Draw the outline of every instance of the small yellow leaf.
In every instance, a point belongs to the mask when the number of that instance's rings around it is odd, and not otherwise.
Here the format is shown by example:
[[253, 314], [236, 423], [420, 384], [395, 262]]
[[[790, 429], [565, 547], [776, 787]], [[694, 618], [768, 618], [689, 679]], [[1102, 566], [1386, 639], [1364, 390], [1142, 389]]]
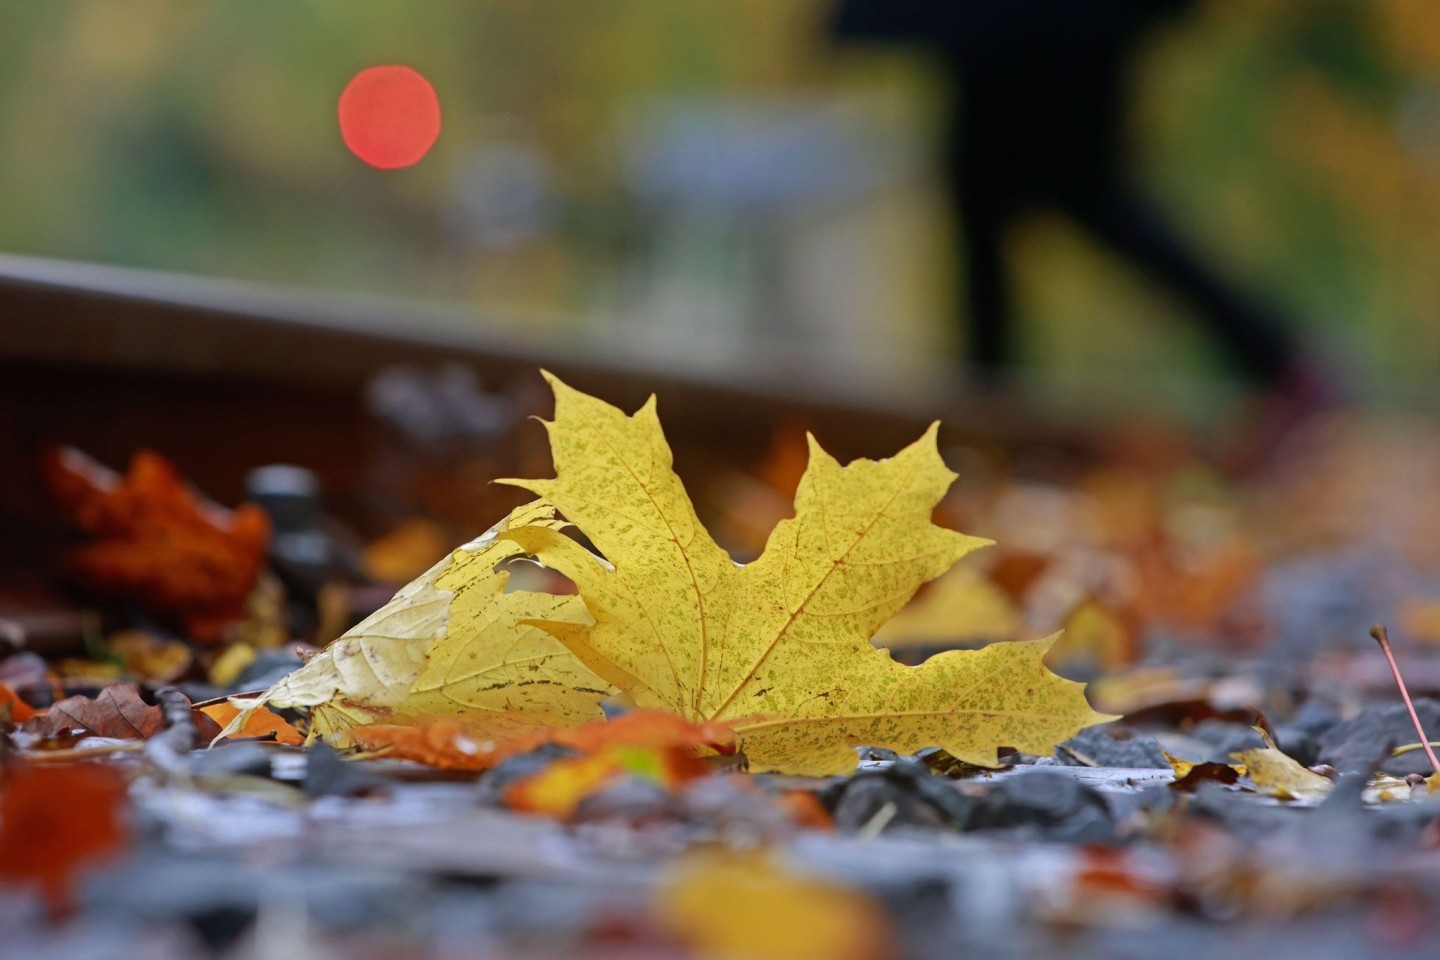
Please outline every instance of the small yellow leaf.
[[[611, 691], [549, 634], [524, 622], [540, 619], [557, 624], [588, 624], [589, 615], [579, 597], [505, 591], [508, 573], [495, 567], [522, 554], [517, 544], [498, 536], [512, 525], [534, 524], [537, 529], [559, 530], [563, 526], [547, 504], [534, 503], [521, 507], [481, 537], [455, 551], [397, 593], [390, 602], [335, 641], [325, 651], [255, 699], [233, 701], [247, 711], [257, 706], [312, 708], [312, 731], [330, 737], [358, 724], [416, 722], [450, 717], [485, 735], [512, 735], [533, 729], [573, 724], [602, 716], [598, 705]], [[230, 733], [246, 720], [243, 712], [225, 731]]]
[[1318, 800], [1328, 795], [1334, 786], [1332, 781], [1308, 769], [1278, 749], [1267, 733], [1261, 727], [1254, 727], [1265, 742], [1265, 747], [1232, 753], [1231, 758], [1245, 766], [1259, 793], [1285, 800]]
[[211, 663], [209, 669], [209, 682], [221, 688], [232, 686], [243, 672], [257, 658], [257, 651], [254, 645], [241, 641], [233, 644], [223, 650]]

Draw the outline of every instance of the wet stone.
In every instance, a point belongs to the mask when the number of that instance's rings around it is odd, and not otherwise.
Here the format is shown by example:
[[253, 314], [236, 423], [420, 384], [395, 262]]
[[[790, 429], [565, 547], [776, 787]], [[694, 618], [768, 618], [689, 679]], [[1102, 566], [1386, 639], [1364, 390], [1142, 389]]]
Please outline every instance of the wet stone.
[[271, 775], [273, 749], [251, 743], [223, 741], [212, 749], [195, 751], [186, 756], [186, 765], [191, 773], [201, 776], [240, 775], [267, 777]]
[[370, 772], [356, 764], [345, 760], [333, 749], [322, 742], [317, 742], [308, 750], [305, 776], [303, 785], [306, 793], [312, 796], [353, 796], [370, 792], [387, 785], [389, 781]]
[[[1353, 717], [1333, 725], [1320, 736], [1318, 759], [1342, 772], [1368, 772], [1377, 769], [1402, 777], [1410, 773], [1430, 774], [1430, 768], [1424, 752], [1419, 750], [1394, 758], [1389, 757], [1390, 751], [1397, 746], [1416, 742], [1417, 735], [1403, 702], [1388, 705], [1367, 707]], [[1440, 727], [1440, 701], [1424, 698], [1415, 701], [1416, 710], [1422, 723], [1433, 738]]]
[[1191, 738], [1210, 747], [1213, 755], [1207, 758], [1215, 762], [1228, 762], [1232, 753], [1255, 749], [1263, 749], [1266, 745], [1262, 737], [1250, 725], [1229, 721], [1210, 719], [1195, 724], [1188, 732]]
[[1116, 825], [1109, 805], [1099, 792], [1058, 771], [1033, 773], [1004, 780], [991, 786], [975, 806], [964, 828], [968, 830], [1006, 829], [1022, 828], [1027, 832], [1040, 838], [1073, 842], [1107, 842], [1117, 839]]
[[835, 784], [822, 793], [821, 800], [832, 815], [837, 829], [844, 831], [858, 830], [873, 820], [889, 803], [894, 813], [888, 816], [888, 827], [911, 826], [921, 827], [962, 826], [969, 818], [977, 800], [959, 792], [946, 780], [933, 776], [925, 765], [915, 760], [902, 760], [882, 770], [864, 771]]
[[1054, 755], [1063, 764], [1071, 766], [1087, 766], [1166, 769], [1168, 764], [1160, 747], [1153, 737], [1138, 735], [1118, 723], [1088, 728], [1057, 747]]

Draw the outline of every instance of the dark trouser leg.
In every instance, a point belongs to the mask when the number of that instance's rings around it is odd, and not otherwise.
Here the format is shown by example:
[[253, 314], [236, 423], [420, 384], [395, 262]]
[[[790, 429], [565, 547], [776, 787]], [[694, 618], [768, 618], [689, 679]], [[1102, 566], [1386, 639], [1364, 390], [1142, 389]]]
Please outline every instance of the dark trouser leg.
[[963, 326], [968, 332], [968, 353], [983, 379], [1000, 380], [1014, 360], [1012, 304], [1002, 247], [1008, 217], [969, 190], [960, 199], [959, 219], [964, 247], [965, 289]]
[[1219, 340], [1230, 361], [1250, 380], [1258, 386], [1271, 386], [1293, 359], [1293, 346], [1280, 320], [1225, 283], [1208, 265], [1190, 251], [1149, 207], [1120, 187], [1100, 190], [1064, 203], [1064, 208], [1095, 236], [1197, 307], [1204, 323]]

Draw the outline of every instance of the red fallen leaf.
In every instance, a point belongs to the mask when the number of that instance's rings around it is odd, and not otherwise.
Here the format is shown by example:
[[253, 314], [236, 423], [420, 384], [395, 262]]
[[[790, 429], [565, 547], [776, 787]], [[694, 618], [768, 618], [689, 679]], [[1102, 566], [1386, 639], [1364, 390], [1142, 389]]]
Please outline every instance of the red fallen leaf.
[[[273, 734], [276, 742], [288, 745], [302, 745], [305, 739], [295, 727], [282, 717], [265, 707], [259, 707], [251, 712], [245, 723], [233, 737], [238, 738], [263, 738]], [[241, 712], [226, 701], [196, 708], [197, 712], [223, 729]]]
[[228, 623], [244, 616], [244, 602], [254, 587], [265, 560], [270, 531], [268, 518], [259, 507], [245, 504], [230, 512], [198, 496], [171, 462], [150, 451], [138, 451], [123, 478], [74, 448], [53, 448], [43, 457], [42, 468], [52, 493], [73, 522], [96, 539], [94, 543], [75, 549], [67, 559], [71, 572], [80, 584], [96, 594], [136, 599], [157, 615], [178, 621], [190, 637], [200, 642], [215, 642]]
[[416, 761], [443, 769], [478, 771], [488, 769], [503, 759], [531, 751], [549, 742], [591, 755], [610, 747], [623, 746], [650, 749], [675, 748], [691, 752], [705, 748], [723, 756], [733, 755], [738, 742], [733, 731], [720, 723], [692, 724], [670, 713], [646, 710], [628, 713], [616, 718], [497, 741], [478, 738], [459, 723], [450, 719], [415, 725], [368, 725], [350, 729], [350, 743], [368, 750], [388, 749], [387, 756]]
[[35, 715], [36, 711], [20, 698], [8, 684], [0, 683], [0, 723], [23, 723]]
[[122, 804], [126, 794], [126, 782], [116, 770], [100, 764], [17, 764], [7, 769], [0, 790], [0, 880], [35, 886], [46, 901], [53, 918], [65, 915], [70, 905], [75, 878], [82, 868], [114, 855], [126, 843], [127, 833], [122, 816]]
[[29, 719], [21, 729], [45, 737], [60, 737], [78, 730], [81, 734], [120, 739], [147, 739], [165, 727], [161, 707], [144, 703], [136, 687], [122, 684], [107, 687], [94, 697], [72, 696], [60, 701]]

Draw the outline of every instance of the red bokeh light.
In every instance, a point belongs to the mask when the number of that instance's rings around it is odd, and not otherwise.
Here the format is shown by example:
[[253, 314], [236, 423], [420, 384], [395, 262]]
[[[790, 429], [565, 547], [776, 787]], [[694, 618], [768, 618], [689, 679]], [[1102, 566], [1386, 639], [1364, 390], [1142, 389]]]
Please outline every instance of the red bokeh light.
[[433, 86], [418, 72], [406, 66], [378, 66], [362, 70], [348, 83], [339, 100], [339, 122], [342, 136], [348, 148], [364, 162], [380, 169], [395, 169], [411, 166], [424, 157], [439, 136], [441, 125], [439, 102]]

